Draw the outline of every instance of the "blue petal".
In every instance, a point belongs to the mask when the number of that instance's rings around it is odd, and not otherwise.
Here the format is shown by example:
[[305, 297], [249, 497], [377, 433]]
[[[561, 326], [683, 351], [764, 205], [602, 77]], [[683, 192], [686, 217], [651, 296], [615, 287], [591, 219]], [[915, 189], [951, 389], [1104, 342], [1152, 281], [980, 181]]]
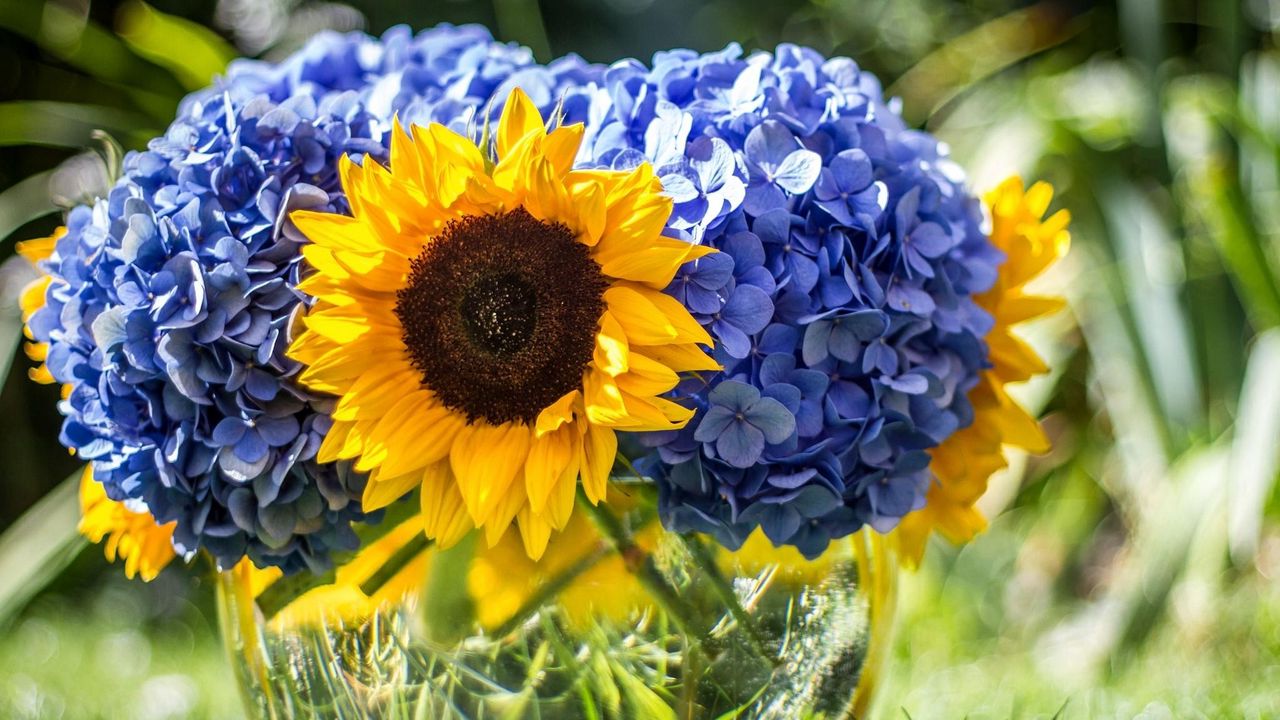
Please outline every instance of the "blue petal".
[[256, 429], [266, 443], [272, 447], [282, 447], [293, 442], [299, 433], [300, 427], [296, 417], [291, 414], [280, 418], [265, 417], [259, 418], [256, 422]]
[[721, 458], [734, 467], [745, 468], [754, 465], [762, 453], [765, 445], [765, 436], [761, 430], [745, 422], [738, 421], [730, 424], [716, 440], [716, 451]]
[[761, 385], [765, 386], [788, 381], [790, 374], [795, 370], [795, 359], [792, 354], [779, 352], [768, 355], [761, 364], [759, 377]]
[[263, 401], [269, 401], [274, 399], [279, 389], [279, 381], [271, 375], [257, 368], [247, 370], [244, 386], [249, 395]]
[[745, 383], [734, 380], [726, 380], [718, 384], [708, 395], [709, 402], [717, 406], [722, 406], [736, 412], [744, 410], [760, 398], [760, 391], [756, 388]]
[[871, 162], [864, 151], [858, 148], [854, 148], [839, 152], [831, 163], [830, 171], [842, 190], [850, 193], [862, 190], [871, 184], [873, 180], [873, 170]]
[[830, 354], [840, 360], [851, 363], [856, 361], [862, 349], [862, 345], [854, 328], [842, 322], [842, 318], [834, 321], [829, 340], [829, 348]]
[[234, 446], [234, 454], [240, 459], [247, 463], [256, 463], [267, 458], [269, 451], [268, 445], [258, 433], [252, 430], [245, 432]]
[[700, 421], [694, 434], [694, 439], [699, 442], [706, 443], [715, 441], [735, 418], [736, 414], [735, 410], [721, 405], [717, 405], [710, 408]]
[[744, 197], [743, 206], [746, 211], [756, 217], [777, 209], [783, 208], [786, 203], [786, 198], [781, 189], [772, 183], [766, 182], [760, 182], [748, 186]]
[[784, 126], [776, 121], [766, 120], [749, 133], [744, 144], [744, 153], [749, 161], [770, 169], [779, 167], [798, 149], [799, 144], [794, 134]]
[[747, 421], [762, 431], [766, 440], [772, 444], [781, 443], [790, 437], [795, 431], [795, 419], [793, 414], [779, 401], [771, 397], [762, 397], [747, 408], [744, 414]]
[[803, 518], [816, 518], [830, 512], [841, 504], [841, 498], [826, 488], [816, 485], [809, 485], [800, 491], [790, 502], [790, 506], [796, 510]]
[[872, 343], [866, 347], [862, 364], [862, 371], [867, 374], [875, 370], [887, 375], [893, 375], [897, 373], [898, 365], [898, 353], [881, 340]]
[[928, 316], [935, 310], [936, 306], [931, 296], [923, 290], [900, 283], [893, 283], [887, 292], [886, 301], [889, 306], [902, 312], [907, 312], [922, 316]]
[[953, 242], [951, 238], [941, 226], [932, 222], [925, 222], [916, 227], [909, 235], [909, 244], [922, 255], [929, 258], [938, 258], [952, 248]]
[[814, 260], [798, 252], [792, 251], [787, 254], [788, 269], [797, 290], [807, 293], [815, 287], [818, 279], [818, 266]]
[[774, 182], [780, 187], [793, 195], [798, 195], [808, 191], [813, 185], [821, 168], [821, 158], [814, 152], [807, 150], [797, 150], [789, 155], [779, 167], [774, 176]]
[[723, 319], [750, 335], [760, 332], [768, 325], [774, 310], [773, 304], [767, 293], [754, 285], [742, 285], [737, 288], [729, 298], [721, 314]]
[[212, 433], [212, 440], [220, 446], [230, 446], [236, 444], [241, 439], [248, 428], [247, 422], [239, 418], [233, 417], [224, 417], [215, 427]]
[[827, 397], [841, 417], [851, 420], [861, 420], [867, 418], [871, 407], [871, 396], [859, 386], [851, 382], [841, 381], [832, 384], [828, 390]]
[[811, 367], [818, 365], [829, 357], [829, 342], [831, 337], [833, 325], [830, 321], [818, 321], [810, 324], [806, 327], [803, 341], [802, 356], [805, 364]]
[[770, 504], [757, 502], [741, 514], [740, 521], [758, 523], [761, 528], [770, 541], [777, 547], [786, 544], [799, 528], [802, 521], [800, 514], [794, 509], [786, 505]]
[[889, 387], [900, 392], [911, 395], [916, 395], [921, 394], [927, 391], [929, 387], [928, 380], [922, 376], [914, 373], [908, 373], [895, 378], [884, 377], [880, 379], [880, 382]]
[[791, 215], [787, 210], [779, 208], [770, 210], [761, 214], [757, 214], [751, 226], [752, 230], [764, 244], [785, 244], [790, 240]]
[[739, 360], [748, 357], [751, 351], [751, 342], [749, 336], [735, 325], [726, 321], [715, 321], [712, 325], [712, 331], [718, 341], [717, 349], [726, 353], [731, 357]]

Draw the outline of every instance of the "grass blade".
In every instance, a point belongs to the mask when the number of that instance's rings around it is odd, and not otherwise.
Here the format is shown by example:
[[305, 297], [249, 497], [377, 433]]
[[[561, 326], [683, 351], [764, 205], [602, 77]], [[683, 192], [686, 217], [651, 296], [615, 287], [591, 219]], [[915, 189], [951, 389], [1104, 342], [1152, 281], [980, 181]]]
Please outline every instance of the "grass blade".
[[1280, 365], [1280, 330], [1272, 329], [1259, 337], [1250, 355], [1242, 390], [1228, 477], [1233, 489], [1226, 493], [1228, 518], [1227, 529], [1230, 551], [1234, 561], [1242, 566], [1252, 560], [1259, 546], [1265, 509], [1280, 467], [1280, 457], [1275, 441], [1280, 435], [1280, 375], [1275, 371]]
[[26, 512], [0, 536], [0, 577], [5, 579], [0, 586], [0, 627], [4, 625], [68, 566], [89, 543], [77, 530], [80, 514], [78, 487], [82, 470], [77, 470]]

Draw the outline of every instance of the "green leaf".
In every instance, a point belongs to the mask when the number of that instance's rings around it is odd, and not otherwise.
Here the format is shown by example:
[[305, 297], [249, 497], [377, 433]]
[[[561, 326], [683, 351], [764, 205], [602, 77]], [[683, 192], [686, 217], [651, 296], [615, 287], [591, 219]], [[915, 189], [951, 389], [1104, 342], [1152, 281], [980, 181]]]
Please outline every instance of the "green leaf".
[[[32, 176], [6, 189], [0, 196], [0, 243], [6, 239], [22, 226], [31, 221], [55, 211], [55, 207], [50, 197], [49, 183], [54, 171], [46, 171]], [[0, 125], [5, 121], [0, 119]]]
[[29, 145], [42, 145], [80, 149], [90, 145], [95, 138], [95, 131], [104, 130], [128, 139], [130, 144], [140, 145], [158, 133], [149, 127], [149, 121], [143, 116], [109, 107], [71, 103], [43, 101], [14, 101], [0, 104], [0, 146]]
[[71, 563], [89, 543], [78, 531], [80, 513], [78, 488], [82, 471], [77, 470], [27, 511], [0, 536], [0, 578], [5, 579], [0, 585], [0, 626], [4, 626]]
[[551, 50], [539, 5], [538, 0], [495, 0], [494, 7], [499, 35], [504, 38], [527, 46], [539, 60], [546, 61], [552, 57]]
[[21, 314], [18, 309], [17, 298], [7, 292], [9, 288], [0, 285], [0, 299], [0, 385], [7, 377], [13, 360], [18, 354], [18, 349], [22, 342], [23, 338]]
[[57, 2], [0, 2], [0, 27], [25, 38], [68, 65], [103, 83], [119, 89], [128, 94], [133, 103], [159, 120], [166, 121], [172, 117], [173, 108], [183, 91], [171, 74], [139, 57], [115, 35], [91, 20], [85, 15]]
[[[1166, 218], [1150, 197], [1132, 183], [1118, 176], [1102, 175], [1096, 179], [1097, 194], [1114, 247], [1124, 300], [1118, 308], [1128, 322], [1127, 329], [1142, 360], [1142, 368], [1154, 393], [1158, 414], [1168, 429], [1184, 432], [1200, 427], [1204, 405], [1199, 386], [1198, 359], [1193, 351], [1189, 324], [1179, 293], [1178, 275], [1183, 273], [1181, 251]], [[1173, 440], [1173, 450], [1183, 449], [1185, 440], [1168, 433], [1165, 440]]]
[[121, 6], [118, 16], [119, 33], [124, 42], [140, 56], [169, 70], [189, 90], [195, 90], [208, 86], [217, 74], [221, 74], [237, 53], [217, 34], [196, 23], [161, 12], [139, 0], [134, 0]]
[[422, 599], [421, 615], [424, 620], [426, 638], [445, 647], [451, 646], [470, 632], [474, 623], [474, 607], [467, 588], [466, 580], [479, 534], [473, 531], [452, 547], [437, 551], [429, 566]]

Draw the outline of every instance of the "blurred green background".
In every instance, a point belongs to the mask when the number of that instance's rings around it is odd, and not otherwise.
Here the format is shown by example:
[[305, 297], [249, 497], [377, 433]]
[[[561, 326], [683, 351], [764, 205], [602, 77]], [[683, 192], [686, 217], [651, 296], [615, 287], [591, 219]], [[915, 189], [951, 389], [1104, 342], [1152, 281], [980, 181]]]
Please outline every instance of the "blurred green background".
[[[1073, 217], [1073, 254], [1045, 285], [1070, 297], [1072, 312], [1028, 330], [1056, 367], [1052, 377], [1023, 389], [1023, 400], [1042, 410], [1056, 449], [1047, 457], [1017, 458], [984, 500], [992, 528], [964, 549], [935, 542], [921, 571], [903, 577], [896, 635], [876, 714], [888, 718], [1266, 718], [1280, 716], [1280, 507], [1275, 490], [1280, 407], [1280, 0], [1119, 0], [1111, 2], [884, 0], [485, 0], [326, 2], [312, 0], [0, 1], [0, 274], [0, 529], [8, 528], [77, 465], [57, 444], [56, 389], [26, 383], [15, 296], [31, 272], [12, 256], [13, 240], [45, 234], [57, 224], [55, 209], [101, 181], [113, 151], [92, 133], [103, 129], [128, 150], [161, 132], [183, 93], [205, 84], [234, 55], [279, 57], [322, 28], [382, 30], [394, 23], [478, 22], [533, 49], [541, 61], [571, 51], [604, 62], [680, 45], [708, 51], [735, 40], [752, 49], [791, 40], [855, 58], [882, 78], [908, 118], [946, 139], [980, 190], [1011, 172], [1052, 181]], [[216, 638], [211, 589], [195, 574], [171, 568], [152, 584], [128, 583], [94, 551], [40, 546], [39, 539], [76, 518], [36, 512], [20, 546], [0, 542], [0, 718], [235, 718], [241, 712]], [[52, 584], [35, 597], [6, 581], [5, 569], [22, 560], [47, 565]]]

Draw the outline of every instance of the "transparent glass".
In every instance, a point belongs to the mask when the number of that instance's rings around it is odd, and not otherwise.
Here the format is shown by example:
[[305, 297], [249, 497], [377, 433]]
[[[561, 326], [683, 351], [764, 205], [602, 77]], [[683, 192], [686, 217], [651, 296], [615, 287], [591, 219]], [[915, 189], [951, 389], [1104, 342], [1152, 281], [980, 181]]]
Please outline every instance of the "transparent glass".
[[[665, 532], [643, 502], [621, 511], [612, 501], [607, 507], [579, 509], [539, 562], [529, 561], [514, 531], [491, 548], [474, 536], [446, 550], [381, 546], [360, 583], [343, 581], [307, 592], [281, 610], [271, 609], [249, 573], [223, 572], [218, 582], [221, 627], [250, 718], [289, 718], [841, 718], [861, 716], [871, 697], [893, 610], [896, 566], [879, 536], [865, 532], [837, 542], [821, 557], [810, 562], [791, 549], [776, 550], [759, 534], [731, 553], [707, 537]], [[369, 572], [383, 587], [369, 587]]]

